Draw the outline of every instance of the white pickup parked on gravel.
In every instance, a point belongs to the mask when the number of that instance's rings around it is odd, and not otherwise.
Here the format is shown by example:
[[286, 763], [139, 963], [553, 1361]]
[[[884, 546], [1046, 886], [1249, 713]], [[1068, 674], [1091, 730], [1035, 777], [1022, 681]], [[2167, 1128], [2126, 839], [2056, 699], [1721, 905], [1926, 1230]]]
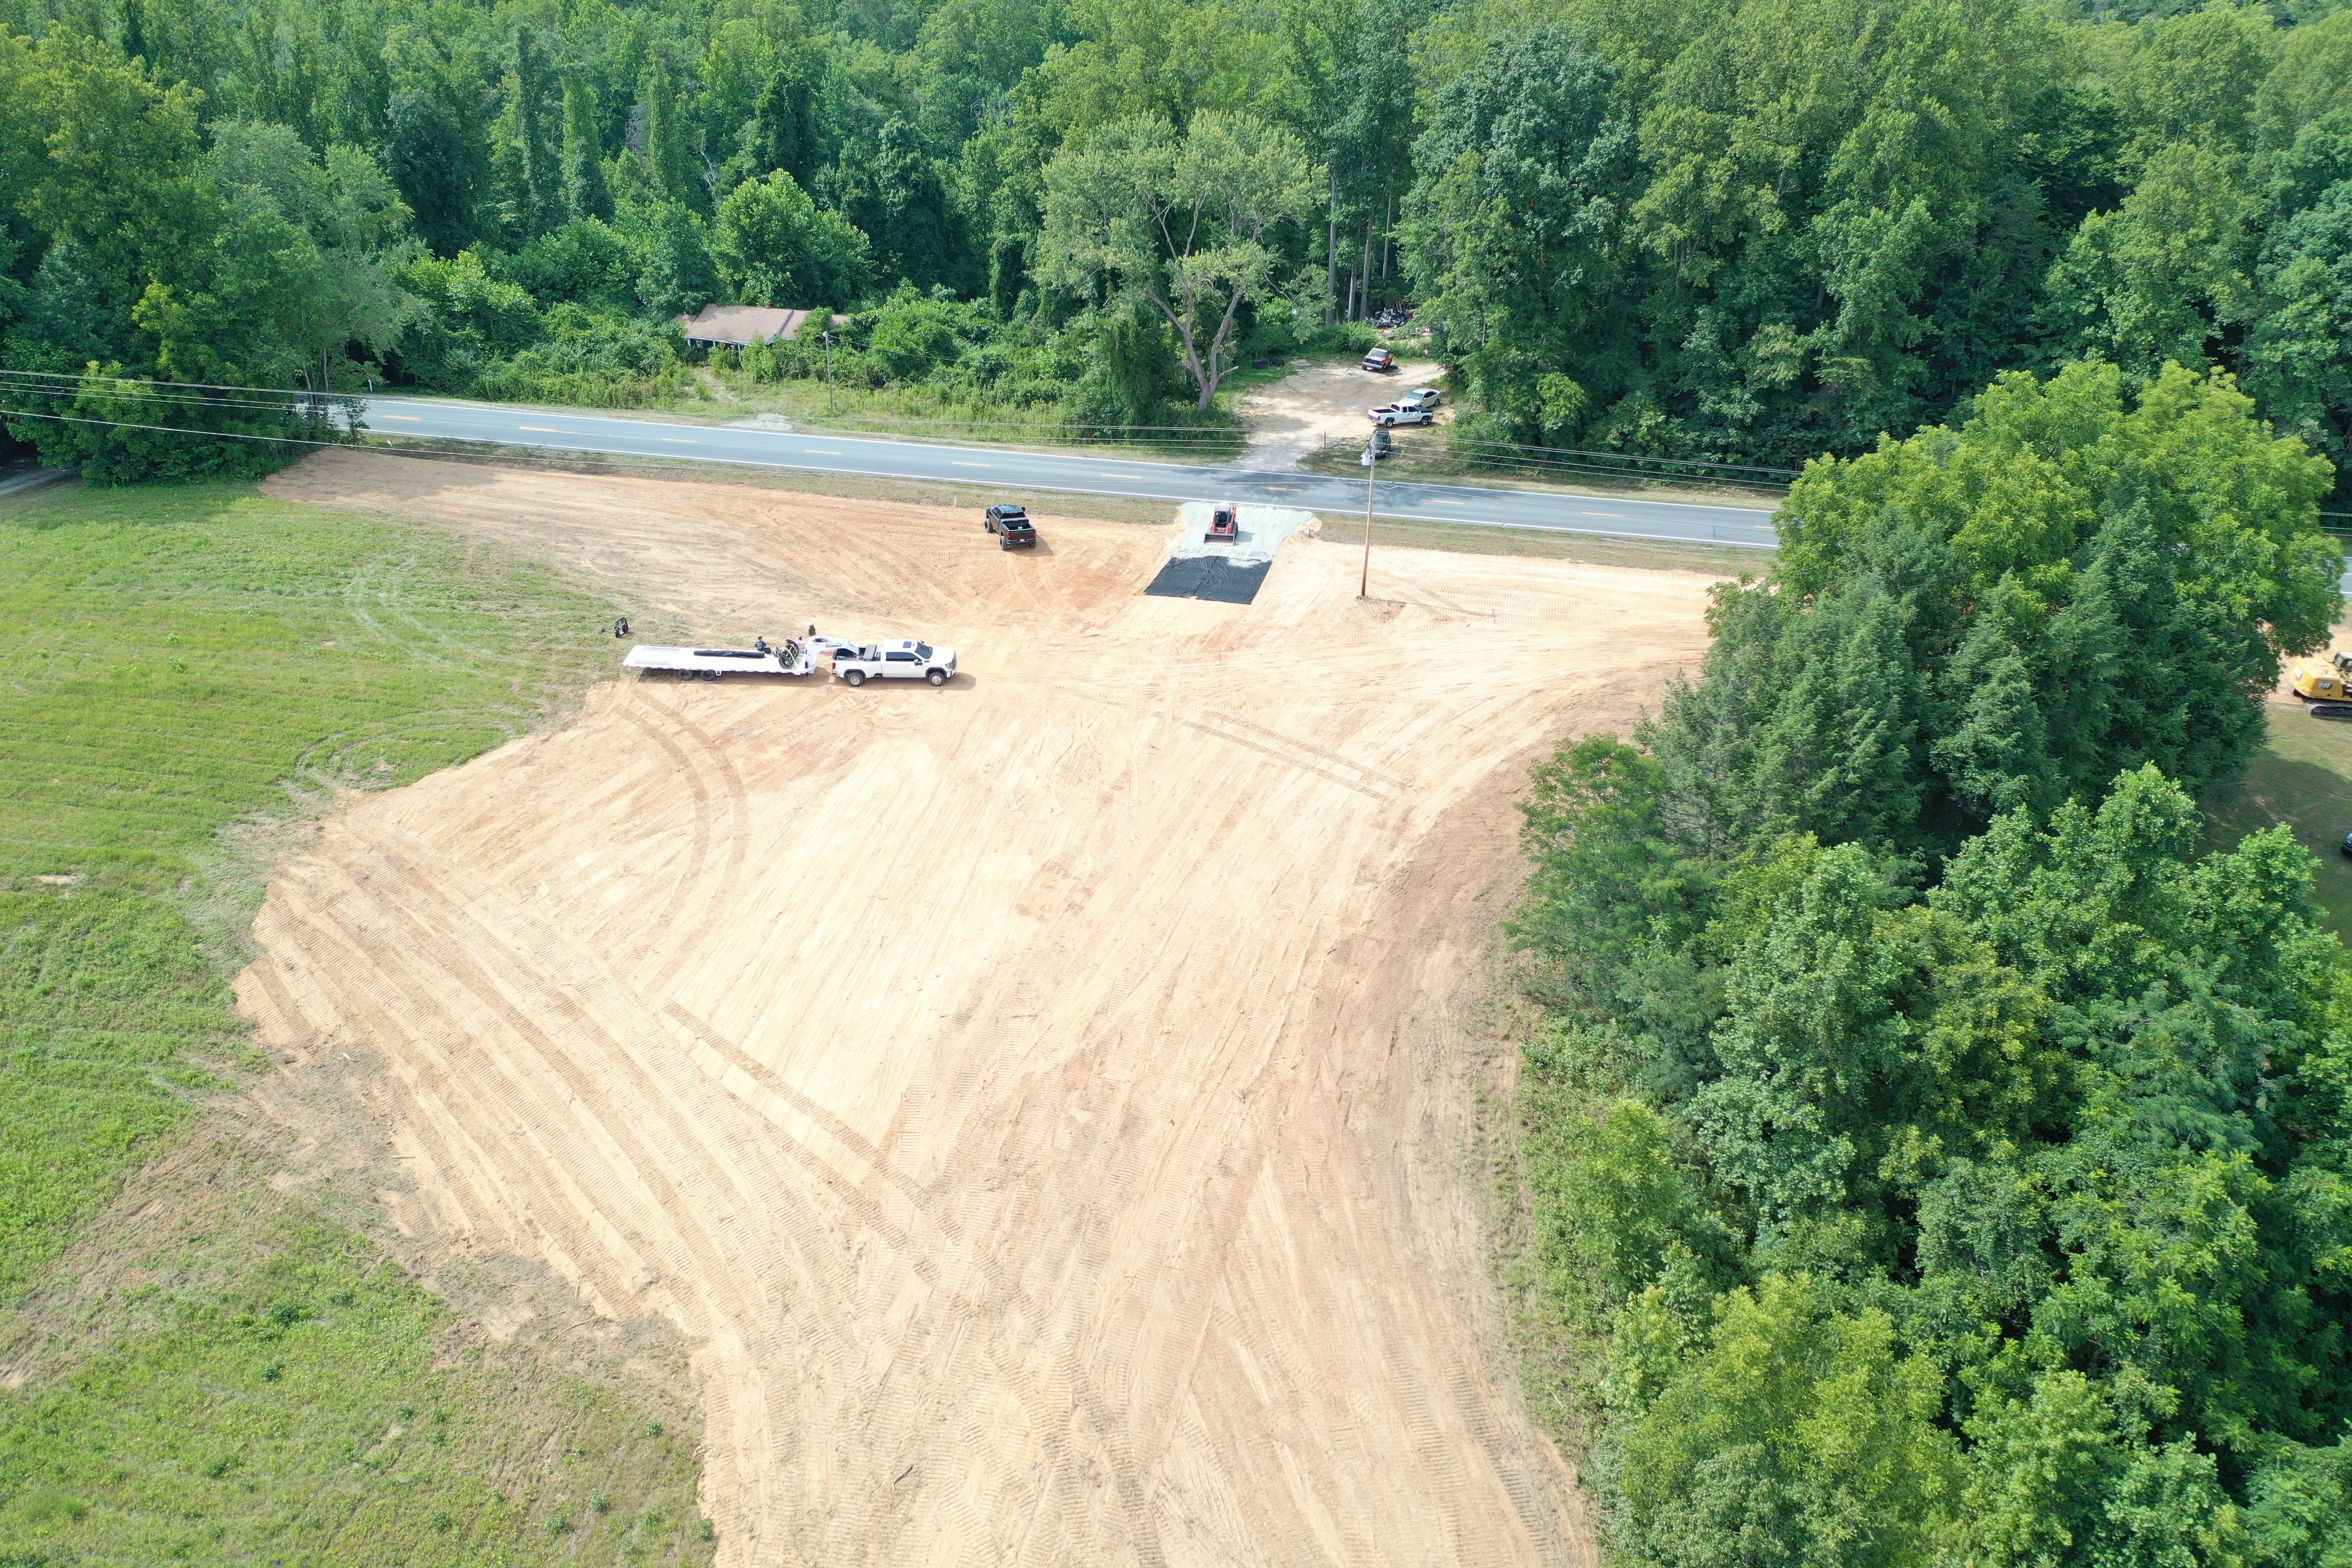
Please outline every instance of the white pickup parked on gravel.
[[1369, 411], [1369, 416], [1376, 426], [1383, 428], [1400, 425], [1430, 425], [1434, 423], [1435, 411], [1442, 400], [1440, 389], [1424, 387], [1416, 389], [1402, 398]]
[[942, 686], [956, 674], [957, 656], [954, 648], [938, 648], [912, 639], [898, 639], [836, 653], [833, 664], [834, 673], [853, 687], [862, 685], [867, 679], [923, 679], [935, 687]]

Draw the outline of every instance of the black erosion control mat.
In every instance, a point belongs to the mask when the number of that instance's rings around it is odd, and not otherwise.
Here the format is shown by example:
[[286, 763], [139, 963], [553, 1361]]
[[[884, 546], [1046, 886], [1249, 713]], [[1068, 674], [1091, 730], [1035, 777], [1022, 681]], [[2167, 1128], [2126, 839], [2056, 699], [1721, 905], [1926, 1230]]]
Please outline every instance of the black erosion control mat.
[[1271, 562], [1237, 563], [1223, 557], [1203, 556], [1174, 559], [1168, 562], [1143, 592], [1153, 595], [1193, 598], [1242, 605], [1252, 603], [1270, 567]]

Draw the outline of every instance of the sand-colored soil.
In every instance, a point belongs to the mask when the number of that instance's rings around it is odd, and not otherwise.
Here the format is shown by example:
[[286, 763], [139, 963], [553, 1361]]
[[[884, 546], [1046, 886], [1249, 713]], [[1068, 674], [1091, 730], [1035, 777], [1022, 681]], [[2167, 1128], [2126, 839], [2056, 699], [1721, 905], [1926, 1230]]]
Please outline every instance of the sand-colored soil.
[[[1302, 458], [1339, 440], [1367, 440], [1372, 428], [1369, 410], [1393, 401], [1415, 388], [1437, 384], [1444, 367], [1433, 362], [1400, 360], [1396, 371], [1370, 373], [1354, 364], [1307, 367], [1247, 395], [1240, 414], [1250, 433], [1240, 465], [1253, 469], [1278, 471], [1296, 468]], [[1451, 420], [1451, 407], [1441, 409], [1440, 423]]]
[[1705, 579], [1517, 558], [1397, 552], [1374, 559], [1371, 604], [1355, 601], [1358, 552], [1345, 541], [1295, 540], [1250, 607], [1139, 597], [1169, 540], [1165, 529], [1044, 518], [1036, 553], [1002, 553], [968, 514], [736, 489], [523, 474], [332, 453], [271, 481], [286, 496], [427, 514], [562, 558], [712, 637], [795, 629], [924, 635], [961, 650], [952, 686], [615, 680], [565, 728], [352, 807], [272, 885], [239, 997], [293, 1076], [347, 1051], [383, 1068], [368, 1093], [414, 1189], [386, 1195], [396, 1223], [429, 1245], [543, 1258], [600, 1314], [666, 1314], [694, 1340], [707, 1412], [706, 1499], [727, 1564], [1495, 1564], [1591, 1561], [1574, 1479], [1520, 1411], [1486, 1269], [1463, 1057], [1517, 873], [1512, 802], [1528, 760], [1567, 731], [1625, 723], [1698, 643]]

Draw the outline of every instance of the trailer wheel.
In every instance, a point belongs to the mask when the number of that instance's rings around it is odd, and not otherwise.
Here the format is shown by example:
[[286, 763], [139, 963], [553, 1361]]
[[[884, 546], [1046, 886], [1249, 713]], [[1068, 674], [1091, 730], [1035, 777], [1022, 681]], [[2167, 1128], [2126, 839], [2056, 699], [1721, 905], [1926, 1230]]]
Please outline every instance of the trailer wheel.
[[697, 671], [690, 669], [683, 669], [678, 672], [678, 679], [683, 681], [690, 681], [697, 678]]
[[928, 672], [927, 679], [929, 684], [935, 687], [943, 686], [949, 678], [946, 671], [935, 668]]
[[700, 672], [702, 679], [715, 682], [719, 679], [720, 671], [714, 669], [706, 668]]
[[845, 673], [844, 678], [847, 684], [853, 687], [863, 686], [866, 677], [863, 671], [853, 670]]

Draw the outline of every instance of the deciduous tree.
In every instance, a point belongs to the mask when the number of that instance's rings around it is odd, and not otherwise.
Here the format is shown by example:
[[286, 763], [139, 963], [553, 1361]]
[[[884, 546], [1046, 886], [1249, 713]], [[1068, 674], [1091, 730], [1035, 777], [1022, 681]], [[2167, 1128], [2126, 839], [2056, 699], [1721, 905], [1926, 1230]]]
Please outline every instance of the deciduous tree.
[[719, 205], [712, 248], [720, 276], [740, 302], [804, 309], [839, 308], [850, 304], [866, 285], [871, 265], [866, 237], [837, 213], [818, 207], [787, 172], [781, 169], [737, 186]]
[[1244, 304], [1265, 296], [1276, 270], [1270, 232], [1278, 222], [1311, 211], [1312, 188], [1303, 151], [1292, 134], [1249, 115], [1202, 110], [1181, 136], [1164, 120], [1146, 118], [1120, 121], [1063, 150], [1047, 168], [1045, 228], [1041, 239], [1041, 271], [1081, 296], [1104, 284], [1149, 305], [1175, 332], [1201, 407], [1206, 408], [1233, 368], [1234, 325]]

